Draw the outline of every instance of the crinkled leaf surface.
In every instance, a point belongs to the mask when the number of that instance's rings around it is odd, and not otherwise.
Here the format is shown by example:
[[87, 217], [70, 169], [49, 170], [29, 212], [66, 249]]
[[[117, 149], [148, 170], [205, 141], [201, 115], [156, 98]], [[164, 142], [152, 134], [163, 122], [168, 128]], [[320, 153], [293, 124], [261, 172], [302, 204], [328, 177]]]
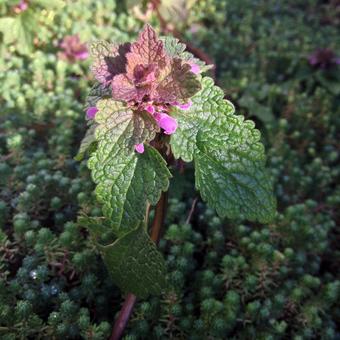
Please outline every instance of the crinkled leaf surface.
[[157, 99], [161, 102], [171, 102], [178, 101], [182, 103], [186, 102], [187, 99], [191, 97], [201, 89], [201, 85], [197, 78], [195, 74], [191, 72], [191, 67], [189, 64], [183, 63], [180, 59], [176, 58], [171, 61], [169, 70], [161, 81], [158, 85], [156, 90], [157, 94]]
[[114, 101], [113, 99], [104, 99], [99, 101], [98, 101], [96, 106], [98, 110], [95, 117], [95, 121], [99, 124], [99, 128], [96, 131], [96, 139], [101, 143], [101, 148], [105, 148], [108, 153], [110, 149], [124, 152], [126, 148], [133, 150], [134, 145], [152, 140], [160, 129], [152, 116], [146, 112], [136, 112], [129, 108], [121, 102]]
[[184, 111], [176, 109], [175, 108], [171, 114], [178, 120], [178, 127], [175, 134], [171, 138], [171, 145], [175, 158], [181, 158], [185, 161], [189, 162], [193, 160], [194, 154], [197, 149], [197, 135], [199, 131], [206, 130], [205, 127], [209, 121], [212, 126], [214, 123], [217, 125], [222, 123], [220, 119], [226, 115], [233, 117], [234, 108], [231, 103], [223, 99], [224, 95], [222, 90], [214, 85], [213, 80], [206, 76], [202, 81], [202, 90], [195, 95], [191, 100], [193, 104], [188, 111]]
[[[136, 42], [132, 43], [128, 52], [119, 60], [125, 60], [126, 64], [126, 69], [124, 72], [120, 71], [113, 76], [110, 84], [112, 89], [112, 97], [116, 100], [131, 102], [129, 101], [141, 102], [144, 98], [148, 98], [148, 100], [165, 103], [174, 101], [185, 102], [201, 88], [200, 83], [195, 74], [191, 72], [191, 67], [187, 62], [183, 62], [179, 57], [174, 57], [167, 55], [164, 46], [163, 41], [157, 37], [156, 33], [151, 26], [145, 25]], [[98, 56], [106, 51], [98, 53], [97, 64], [101, 66], [103, 57]], [[103, 69], [103, 66], [93, 68], [94, 72], [98, 74], [98, 70]], [[118, 57], [121, 52], [118, 51]], [[110, 75], [114, 73], [111, 70]], [[107, 77], [104, 79], [111, 79]]]
[[111, 89], [107, 86], [104, 85], [100, 83], [96, 83], [91, 89], [87, 97], [87, 108], [96, 106], [98, 101], [105, 98], [110, 98], [111, 96]]
[[202, 80], [203, 89], [192, 98], [193, 106], [186, 112], [174, 110], [173, 115], [178, 121], [179, 126], [176, 132], [171, 138], [171, 144], [173, 152], [176, 158], [181, 158], [186, 161], [194, 160], [195, 164], [196, 187], [200, 190], [203, 199], [216, 209], [219, 215], [234, 218], [242, 216], [247, 219], [264, 223], [270, 221], [275, 214], [276, 204], [273, 195], [272, 184], [265, 168], [265, 161], [264, 148], [260, 141], [260, 132], [254, 128], [254, 123], [234, 114], [234, 108], [231, 103], [223, 99], [223, 91], [213, 84], [213, 80], [207, 77]]
[[99, 246], [104, 261], [114, 282], [125, 292], [131, 292], [141, 298], [145, 298], [150, 294], [158, 295], [167, 287], [165, 261], [160, 253], [158, 252], [154, 243], [147, 234], [143, 226], [139, 226], [108, 246]]
[[103, 214], [110, 219], [117, 234], [121, 235], [137, 225], [145, 216], [146, 203], [156, 204], [162, 192], [168, 189], [170, 174], [165, 161], [154, 147], [145, 146], [144, 154], [137, 154], [132, 146], [153, 138], [154, 134], [150, 132], [149, 127], [140, 113], [129, 112], [122, 104], [111, 100], [104, 100], [97, 103], [99, 110], [96, 115], [96, 121], [99, 125], [96, 129], [97, 149], [92, 154], [88, 164], [92, 172], [92, 177], [97, 184], [96, 191], [98, 199], [103, 205]]
[[139, 36], [137, 41], [131, 44], [131, 51], [127, 55], [127, 72], [133, 73], [136, 65], [141, 64], [147, 65], [150, 64], [155, 64], [160, 67], [164, 67], [166, 62], [166, 58], [165, 53], [163, 46], [163, 42], [157, 37], [156, 33], [152, 27], [147, 24], [141, 32]]
[[111, 81], [115, 75], [125, 72], [126, 62], [126, 54], [130, 49], [130, 44], [126, 43], [121, 45], [118, 45], [104, 41], [96, 41], [91, 44], [90, 49], [93, 60], [91, 70], [99, 82], [106, 85]]
[[214, 150], [211, 148], [203, 146], [206, 143], [202, 143], [202, 148], [195, 156], [195, 171], [196, 187], [200, 190], [202, 198], [215, 208], [218, 214], [223, 217], [235, 218], [244, 217], [249, 220], [263, 223], [267, 223], [274, 217], [275, 209], [275, 202], [272, 191], [272, 185], [269, 179], [269, 175], [264, 167], [263, 161], [254, 159], [236, 148]]
[[200, 68], [200, 72], [202, 73], [207, 71], [212, 68], [213, 68], [213, 65], [208, 65], [203, 61], [199, 59], [194, 57], [191, 53], [185, 50], [186, 49], [186, 45], [180, 42], [178, 39], [171, 36], [167, 36], [161, 38], [164, 44], [164, 47], [167, 55], [173, 58], [179, 58], [189, 63], [197, 64]]

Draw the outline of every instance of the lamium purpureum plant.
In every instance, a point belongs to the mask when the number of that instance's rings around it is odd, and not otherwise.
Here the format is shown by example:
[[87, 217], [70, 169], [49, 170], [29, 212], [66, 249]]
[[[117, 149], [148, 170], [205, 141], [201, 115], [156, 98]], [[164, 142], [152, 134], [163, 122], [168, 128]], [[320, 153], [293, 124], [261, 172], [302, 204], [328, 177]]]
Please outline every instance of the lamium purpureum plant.
[[[162, 197], [169, 187], [171, 162], [178, 159], [194, 163], [196, 188], [200, 191], [202, 197], [221, 217], [240, 218], [266, 223], [274, 217], [276, 205], [269, 176], [265, 168], [265, 155], [259, 132], [252, 121], [245, 121], [243, 117], [235, 114], [234, 106], [224, 98], [224, 92], [214, 84], [212, 78], [201, 75], [211, 67], [184, 50], [186, 46], [173, 37], [158, 38], [152, 27], [146, 25], [135, 42], [118, 45], [101, 41], [93, 43], [91, 47], [92, 60], [92, 70], [97, 82], [89, 93], [86, 111], [88, 130], [82, 143], [77, 158], [82, 159], [86, 153], [89, 157], [88, 165], [95, 183], [98, 201], [102, 204], [104, 218], [82, 218], [96, 242], [114, 282], [125, 292], [129, 292], [143, 298], [151, 294], [158, 294], [167, 289], [165, 265], [162, 256], [156, 249], [157, 231], [151, 230], [151, 239], [148, 233], [148, 213], [150, 206], [166, 202]], [[109, 234], [114, 234], [114, 239], [110, 239]]]

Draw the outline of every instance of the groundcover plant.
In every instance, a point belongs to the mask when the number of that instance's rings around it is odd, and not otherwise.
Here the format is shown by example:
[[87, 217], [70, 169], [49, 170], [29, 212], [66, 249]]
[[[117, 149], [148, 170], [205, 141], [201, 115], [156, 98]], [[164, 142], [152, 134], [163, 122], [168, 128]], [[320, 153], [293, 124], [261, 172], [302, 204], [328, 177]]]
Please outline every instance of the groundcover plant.
[[[10, 0], [0, 3], [0, 340], [33, 339], [74, 339], [107, 340], [127, 305], [137, 300], [123, 334], [123, 340], [152, 339], [254, 339], [333, 340], [339, 338], [339, 220], [340, 190], [339, 186], [340, 72], [340, 45], [338, 5], [335, 1], [311, 0], [238, 0], [196, 0], [190, 10], [183, 8], [184, 0], [162, 1], [162, 5], [179, 3], [181, 18], [174, 11], [167, 15], [164, 8], [159, 7], [160, 19], [155, 6], [133, 11], [123, 4], [136, 1], [54, 0], [21, 1]], [[236, 113], [254, 121], [266, 150], [267, 167], [274, 184], [274, 194], [278, 201], [276, 217], [268, 223], [252, 221], [237, 213], [235, 218], [221, 217], [195, 187], [195, 160], [189, 162], [158, 149], [172, 175], [167, 192], [160, 194], [160, 203], [152, 204], [146, 226], [149, 238], [156, 239], [157, 233], [152, 232], [162, 219], [162, 202], [168, 201], [163, 230], [156, 249], [165, 260], [166, 282], [161, 294], [150, 293], [145, 299], [119, 288], [109, 274], [101, 255], [101, 246], [109, 246], [121, 238], [113, 227], [111, 218], [104, 217], [87, 164], [96, 149], [96, 142], [84, 153], [82, 161], [74, 160], [88, 123], [93, 124], [98, 105], [90, 102], [84, 107], [88, 93], [95, 82], [90, 66], [93, 61], [89, 42], [100, 40], [122, 43], [136, 40], [145, 23], [151, 23], [160, 37], [173, 36], [186, 43], [187, 50], [215, 68], [208, 70], [197, 60], [190, 65], [201, 84], [203, 75], [210, 75], [234, 105]], [[172, 110], [161, 111], [176, 120], [177, 130], [169, 136], [162, 127], [157, 138], [168, 139], [172, 154], [175, 150], [173, 143], [183, 125], [175, 114], [185, 118], [191, 111], [171, 105]], [[138, 157], [145, 155], [148, 147], [158, 148], [154, 142], [144, 142], [144, 154], [139, 154], [131, 144], [132, 153]], [[199, 91], [181, 104], [193, 102]], [[91, 226], [99, 235], [89, 232]], [[89, 107], [88, 119], [83, 119]]]
[[[223, 91], [215, 85], [212, 79], [201, 74], [210, 68], [185, 50], [185, 45], [171, 37], [159, 38], [151, 25], [146, 25], [135, 42], [118, 45], [101, 41], [92, 44], [92, 71], [97, 81], [89, 94], [86, 115], [88, 122], [88, 130], [77, 157], [81, 159], [87, 150], [89, 155], [88, 165], [96, 185], [96, 195], [103, 207], [104, 219], [81, 217], [82, 223], [88, 227], [97, 244], [114, 282], [125, 292], [130, 292], [145, 299], [149, 294], [158, 294], [167, 289], [165, 263], [155, 244], [158, 240], [162, 221], [153, 224], [150, 238], [148, 234], [148, 216], [150, 205], [157, 205], [157, 209], [163, 209], [166, 202], [164, 194], [168, 189], [171, 179], [170, 167], [174, 160], [181, 159], [186, 162], [194, 161], [196, 187], [205, 201], [222, 217], [242, 217], [249, 220], [264, 223], [271, 221], [275, 214], [275, 202], [271, 182], [265, 167], [265, 155], [259, 132], [252, 121], [246, 121], [243, 116], [236, 115], [233, 105], [223, 98]], [[109, 244], [109, 237], [102, 237], [112, 231], [116, 240]]]

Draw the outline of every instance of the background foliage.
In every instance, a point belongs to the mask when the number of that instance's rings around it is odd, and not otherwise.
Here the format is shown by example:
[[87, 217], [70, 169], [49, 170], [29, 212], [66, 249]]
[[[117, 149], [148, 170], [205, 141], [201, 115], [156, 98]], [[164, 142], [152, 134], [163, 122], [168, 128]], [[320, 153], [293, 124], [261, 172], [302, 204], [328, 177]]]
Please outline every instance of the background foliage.
[[[339, 214], [337, 208], [340, 202], [338, 140], [340, 101], [339, 67], [330, 61], [324, 69], [310, 64], [307, 58], [319, 48], [330, 48], [339, 56], [339, 1], [301, 1], [248, 0], [232, 1], [204, 0], [189, 4], [178, 27], [184, 40], [208, 53], [215, 63], [217, 82], [236, 105], [238, 111], [255, 120], [262, 133], [278, 199], [278, 214], [274, 223], [265, 225], [221, 219], [201, 202], [194, 190], [193, 171], [190, 166], [172, 170], [175, 182], [171, 192], [165, 233], [159, 247], [165, 255], [172, 291], [160, 297], [139, 301], [125, 338], [234, 339], [337, 339], [339, 335], [336, 323], [339, 319], [339, 279], [337, 275], [339, 260]], [[58, 57], [60, 41], [67, 35], [78, 34], [83, 42], [96, 38], [122, 42], [135, 37], [143, 24], [143, 7], [134, 7], [134, 2], [84, 0], [73, 2], [39, 0], [30, 2], [27, 11], [16, 13], [13, 9], [17, 1], [0, 2], [0, 88], [1, 115], [0, 138], [0, 339], [35, 338], [106, 339], [122, 300], [119, 290], [113, 286], [86, 230], [76, 220], [81, 212], [95, 217], [101, 214], [93, 194], [94, 187], [85, 164], [73, 160], [85, 129], [83, 104], [92, 81], [88, 71], [89, 61], [66, 62]], [[176, 8], [164, 5], [162, 12], [171, 25], [176, 25]], [[148, 11], [146, 17], [154, 25], [159, 25], [156, 16]], [[198, 198], [194, 213], [188, 220], [190, 209]]]

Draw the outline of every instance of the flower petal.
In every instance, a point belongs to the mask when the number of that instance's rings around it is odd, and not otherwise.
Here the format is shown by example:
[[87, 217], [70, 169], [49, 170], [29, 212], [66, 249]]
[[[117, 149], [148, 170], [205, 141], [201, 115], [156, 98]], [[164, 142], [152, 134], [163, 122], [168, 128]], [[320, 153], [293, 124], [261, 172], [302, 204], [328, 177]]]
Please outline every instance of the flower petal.
[[178, 127], [177, 120], [170, 116], [164, 113], [161, 113], [157, 115], [156, 119], [158, 123], [158, 124], [164, 131], [164, 133], [170, 135], [174, 133]]
[[154, 114], [155, 112], [155, 107], [151, 104], [150, 104], [146, 106], [145, 109], [145, 110], [151, 114]]
[[95, 107], [89, 107], [86, 112], [86, 118], [89, 119], [94, 119], [96, 114], [98, 111], [99, 110]]
[[88, 58], [89, 54], [90, 53], [86, 50], [85, 52], [85, 50], [81, 52], [75, 54], [75, 58], [79, 60], [84, 60]]
[[183, 110], [187, 110], [192, 106], [192, 102], [190, 101], [186, 102], [188, 103], [176, 105], [181, 109]]
[[200, 68], [197, 64], [193, 63], [189, 63], [191, 67], [191, 72], [195, 74], [199, 74], [200, 72]]
[[136, 144], [135, 147], [135, 151], [141, 154], [144, 153], [144, 144], [142, 143], [140, 144]]

